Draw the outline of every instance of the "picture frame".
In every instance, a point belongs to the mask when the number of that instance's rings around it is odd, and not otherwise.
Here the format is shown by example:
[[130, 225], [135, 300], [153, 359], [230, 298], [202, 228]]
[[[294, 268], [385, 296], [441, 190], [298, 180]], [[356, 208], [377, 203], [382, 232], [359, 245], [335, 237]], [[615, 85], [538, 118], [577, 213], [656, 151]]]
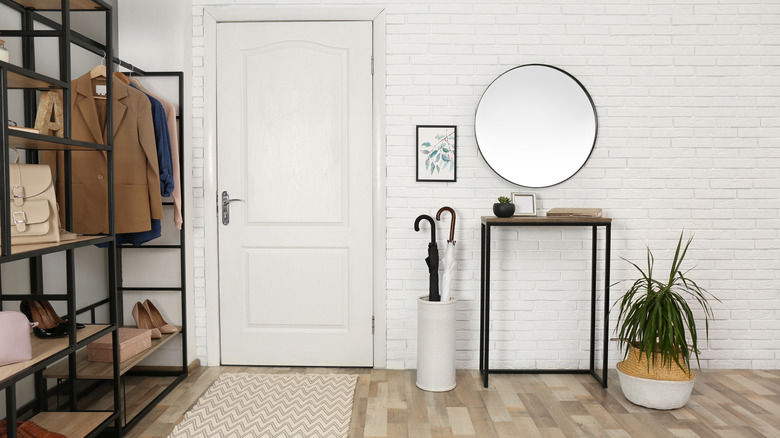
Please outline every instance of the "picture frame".
[[416, 125], [415, 155], [416, 163], [416, 181], [449, 182], [455, 182], [457, 178], [457, 126], [451, 125]]
[[535, 194], [531, 193], [513, 192], [511, 194], [511, 199], [516, 208], [514, 216], [537, 216], [536, 207], [536, 201]]

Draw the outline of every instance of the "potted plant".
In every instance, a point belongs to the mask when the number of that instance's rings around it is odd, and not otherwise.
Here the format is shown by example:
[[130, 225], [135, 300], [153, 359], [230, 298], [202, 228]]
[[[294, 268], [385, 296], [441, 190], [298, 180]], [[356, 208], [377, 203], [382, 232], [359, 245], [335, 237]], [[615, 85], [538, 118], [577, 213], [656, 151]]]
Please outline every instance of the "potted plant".
[[501, 196], [497, 198], [499, 202], [493, 204], [493, 210], [494, 214], [498, 217], [506, 218], [510, 217], [514, 214], [515, 210], [515, 205], [511, 201], [509, 197]]
[[674, 409], [684, 406], [689, 399], [696, 376], [690, 367], [692, 352], [699, 366], [698, 335], [696, 321], [688, 301], [698, 303], [704, 313], [705, 337], [708, 337], [709, 319], [714, 316], [707, 299], [708, 292], [687, 276], [687, 271], [681, 271], [681, 266], [692, 239], [688, 239], [686, 246], [682, 247], [683, 237], [681, 233], [668, 275], [661, 278], [653, 277], [654, 255], [647, 247], [647, 271], [630, 262], [641, 274], [619, 301], [619, 312], [616, 329], [621, 351], [625, 348], [624, 359], [616, 365], [623, 392], [627, 399], [635, 404], [656, 409]]

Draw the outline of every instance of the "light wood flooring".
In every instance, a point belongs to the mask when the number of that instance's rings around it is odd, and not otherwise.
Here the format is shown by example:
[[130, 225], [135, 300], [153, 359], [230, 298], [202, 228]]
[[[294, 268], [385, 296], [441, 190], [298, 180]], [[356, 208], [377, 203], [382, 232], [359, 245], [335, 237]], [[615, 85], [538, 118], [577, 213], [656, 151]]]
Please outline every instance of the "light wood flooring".
[[490, 389], [482, 388], [477, 371], [466, 370], [458, 371], [456, 389], [443, 393], [424, 392], [415, 387], [415, 371], [356, 369], [233, 367], [201, 367], [183, 382], [129, 433], [128, 437], [165, 437], [220, 373], [246, 372], [253, 373], [339, 373], [359, 375], [349, 437], [710, 437], [780, 437], [780, 371], [734, 370], [713, 370], [700, 372], [691, 400], [684, 408], [672, 411], [656, 411], [634, 406], [623, 397], [615, 371], [611, 371], [609, 390], [604, 390], [589, 375], [490, 375]]

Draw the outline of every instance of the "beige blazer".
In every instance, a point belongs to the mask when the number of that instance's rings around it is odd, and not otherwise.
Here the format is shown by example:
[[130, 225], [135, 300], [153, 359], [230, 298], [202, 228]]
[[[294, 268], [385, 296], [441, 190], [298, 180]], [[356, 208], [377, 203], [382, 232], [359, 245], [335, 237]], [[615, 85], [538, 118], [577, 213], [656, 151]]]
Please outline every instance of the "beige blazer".
[[[115, 219], [116, 233], [130, 233], [151, 230], [151, 219], [163, 219], [156, 148], [150, 102], [145, 94], [114, 78], [113, 132], [114, 136]], [[80, 151], [72, 153], [73, 231], [82, 234], [105, 234], [109, 232], [108, 221], [108, 188], [107, 155], [104, 151]], [[96, 85], [105, 82], [104, 78], [92, 79], [88, 73], [71, 82], [71, 102], [72, 106], [71, 139], [102, 144], [106, 144], [106, 99], [95, 99], [93, 92]], [[58, 202], [62, 205], [64, 201], [64, 152], [47, 152], [42, 154], [42, 160], [56, 169]], [[65, 208], [60, 208], [61, 220], [65, 225]]]

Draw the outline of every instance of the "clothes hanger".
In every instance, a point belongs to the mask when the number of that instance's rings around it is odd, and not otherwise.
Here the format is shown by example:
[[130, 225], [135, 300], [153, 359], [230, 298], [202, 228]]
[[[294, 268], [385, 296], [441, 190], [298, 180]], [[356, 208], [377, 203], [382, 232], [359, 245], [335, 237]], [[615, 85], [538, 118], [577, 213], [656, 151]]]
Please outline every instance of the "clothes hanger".
[[[106, 65], [105, 67], [106, 52], [103, 50], [103, 57], [101, 61], [100, 65], [95, 66], [90, 72], [90, 79], [102, 78], [101, 77], [105, 79], [107, 75]], [[96, 99], [100, 99], [105, 100], [107, 96], [95, 94], [93, 89], [93, 97]]]
[[107, 73], [105, 63], [106, 56], [106, 52], [104, 50], [100, 65], [95, 66], [90, 72], [91, 79], [94, 79], [100, 77], [106, 78]]
[[114, 75], [116, 77], [124, 83], [128, 85], [130, 85], [131, 80], [123, 73], [115, 70]]

